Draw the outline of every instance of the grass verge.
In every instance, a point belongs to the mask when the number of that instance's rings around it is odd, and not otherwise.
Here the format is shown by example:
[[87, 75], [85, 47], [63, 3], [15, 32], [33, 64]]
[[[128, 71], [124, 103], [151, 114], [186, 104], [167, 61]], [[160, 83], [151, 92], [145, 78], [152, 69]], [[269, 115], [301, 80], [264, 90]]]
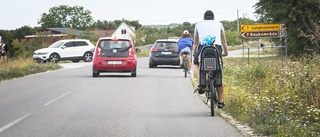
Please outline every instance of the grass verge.
[[60, 68], [62, 67], [57, 64], [53, 63], [48, 63], [42, 64], [44, 63], [38, 63], [35, 61], [31, 59], [9, 59], [2, 62], [0, 62], [0, 82], [2, 81], [11, 79], [21, 77], [28, 75], [51, 70], [55, 70]]
[[320, 56], [305, 57], [289, 61], [288, 66], [283, 66], [281, 60], [282, 59], [272, 60], [269, 58], [261, 59], [254, 63], [252, 58], [250, 64], [241, 64], [241, 58], [228, 58], [224, 59], [224, 68], [223, 73], [225, 86], [224, 99], [227, 105], [223, 110], [231, 115], [242, 123], [250, 125], [256, 134], [261, 134], [267, 136], [320, 136], [320, 122], [319, 118], [320, 111], [319, 107], [320, 101], [320, 72], [319, 68], [320, 62]]

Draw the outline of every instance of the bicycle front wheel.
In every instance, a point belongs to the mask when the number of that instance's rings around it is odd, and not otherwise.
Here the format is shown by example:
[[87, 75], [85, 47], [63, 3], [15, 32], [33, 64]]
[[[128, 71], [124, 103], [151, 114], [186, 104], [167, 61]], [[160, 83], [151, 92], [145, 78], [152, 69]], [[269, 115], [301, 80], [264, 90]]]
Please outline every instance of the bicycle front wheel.
[[211, 116], [214, 116], [215, 114], [214, 110], [215, 104], [215, 96], [216, 92], [215, 88], [213, 84], [214, 83], [212, 78], [211, 80], [210, 78], [209, 82], [209, 86], [210, 98], [210, 102]]

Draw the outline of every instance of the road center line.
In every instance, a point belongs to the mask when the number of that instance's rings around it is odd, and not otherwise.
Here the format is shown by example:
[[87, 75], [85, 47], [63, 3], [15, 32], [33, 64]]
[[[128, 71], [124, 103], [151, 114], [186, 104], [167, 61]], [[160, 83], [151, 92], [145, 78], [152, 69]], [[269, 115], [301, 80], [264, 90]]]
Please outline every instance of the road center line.
[[92, 80], [82, 85], [83, 86], [85, 86], [93, 82], [95, 80]]
[[64, 94], [60, 96], [45, 104], [42, 106], [47, 106], [56, 101], [71, 93], [73, 92], [71, 91], [69, 92]]
[[0, 133], [7, 129], [16, 124], [22, 120], [30, 116], [31, 114], [32, 116], [32, 113], [28, 113], [26, 114], [12, 122], [8, 124], [1, 128], [0, 129]]

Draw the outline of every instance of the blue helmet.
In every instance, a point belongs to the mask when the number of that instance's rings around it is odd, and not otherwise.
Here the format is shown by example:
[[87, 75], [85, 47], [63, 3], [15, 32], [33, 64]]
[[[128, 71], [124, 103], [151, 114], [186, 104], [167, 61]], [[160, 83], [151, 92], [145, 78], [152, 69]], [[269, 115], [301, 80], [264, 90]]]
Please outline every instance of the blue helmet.
[[216, 38], [213, 34], [213, 36], [209, 35], [206, 37], [205, 38], [202, 43], [204, 47], [205, 46], [213, 45], [214, 41], [215, 43]]

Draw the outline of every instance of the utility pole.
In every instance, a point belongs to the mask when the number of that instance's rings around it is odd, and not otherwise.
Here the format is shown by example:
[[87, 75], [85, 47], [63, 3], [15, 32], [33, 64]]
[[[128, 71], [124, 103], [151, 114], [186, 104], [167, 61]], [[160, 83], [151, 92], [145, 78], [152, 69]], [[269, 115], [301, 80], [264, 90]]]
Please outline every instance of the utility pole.
[[237, 10], [237, 26], [238, 34], [240, 34], [240, 31], [239, 33], [240, 29], [239, 18], [239, 10]]

